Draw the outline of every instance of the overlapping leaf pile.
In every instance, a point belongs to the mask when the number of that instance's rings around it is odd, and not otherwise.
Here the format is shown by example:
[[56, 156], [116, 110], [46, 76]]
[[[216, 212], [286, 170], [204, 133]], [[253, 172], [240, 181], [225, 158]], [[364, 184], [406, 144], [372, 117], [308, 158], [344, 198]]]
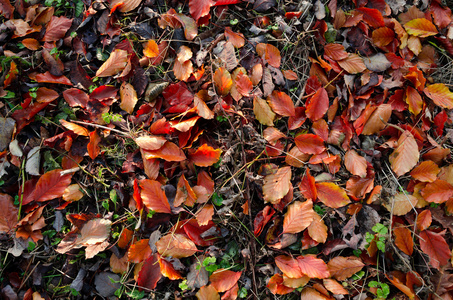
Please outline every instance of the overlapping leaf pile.
[[[290, 294], [306, 299], [333, 299], [333, 294], [358, 299], [368, 296], [384, 298], [390, 295], [419, 299], [452, 298], [453, 170], [450, 151], [453, 96], [448, 84], [435, 82], [431, 76], [438, 66], [439, 56], [453, 57], [453, 25], [450, 10], [435, 0], [419, 7], [398, 1], [352, 1], [349, 8], [332, 0], [325, 6], [318, 0], [314, 5], [314, 16], [307, 18], [309, 2], [297, 7], [281, 3], [286, 13], [281, 16], [274, 1], [188, 1], [188, 7], [165, 9], [152, 1], [68, 2], [64, 12], [60, 2], [32, 5], [18, 0], [14, 6], [3, 0], [0, 7], [2, 15], [2, 97], [0, 229], [4, 252], [11, 257], [11, 264], [2, 259], [2, 294], [10, 300], [22, 296], [27, 299], [65, 297], [69, 294], [141, 298], [146, 292], [204, 299], [264, 298], [266, 294]], [[288, 47], [297, 52], [305, 35], [294, 35], [297, 30], [318, 41], [310, 53], [310, 66], [305, 73], [288, 53]], [[253, 17], [253, 23], [238, 24], [234, 11], [246, 14], [272, 12], [271, 17]], [[63, 292], [56, 288], [60, 275], [66, 288]], [[38, 263], [29, 257], [47, 257]], [[61, 268], [55, 276], [51, 264]], [[272, 40], [288, 39], [288, 45]], [[33, 271], [33, 283], [26, 274]]]

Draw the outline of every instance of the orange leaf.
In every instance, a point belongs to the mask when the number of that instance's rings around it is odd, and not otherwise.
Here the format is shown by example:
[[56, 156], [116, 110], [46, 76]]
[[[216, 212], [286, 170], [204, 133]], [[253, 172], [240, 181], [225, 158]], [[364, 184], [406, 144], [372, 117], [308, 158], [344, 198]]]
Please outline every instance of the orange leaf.
[[143, 54], [147, 57], [152, 58], [157, 57], [159, 54], [159, 49], [157, 43], [153, 40], [149, 40], [146, 44], [143, 50]]
[[258, 45], [257, 43], [256, 50], [257, 52], [260, 57], [265, 59], [269, 64], [270, 65], [275, 68], [279, 68], [281, 63], [281, 55], [279, 49], [274, 46], [270, 44], [259, 43]]
[[129, 244], [132, 239], [134, 232], [131, 230], [127, 228], [124, 228], [118, 240], [117, 246], [123, 249], [125, 249]]
[[120, 108], [129, 113], [130, 114], [132, 114], [135, 106], [138, 100], [137, 95], [137, 94], [134, 88], [130, 83], [124, 82], [123, 82], [120, 88], [120, 95], [121, 99]]
[[274, 204], [278, 203], [280, 199], [282, 199], [289, 191], [291, 183], [290, 181], [291, 177], [291, 167], [287, 166], [279, 169], [273, 174], [265, 176], [264, 181], [262, 188], [264, 201]]
[[380, 27], [372, 32], [372, 39], [374, 44], [379, 47], [384, 47], [391, 43], [394, 40], [395, 36], [395, 32], [391, 29], [387, 27]]
[[257, 63], [259, 64], [256, 64], [252, 67], [251, 72], [250, 78], [254, 86], [260, 83], [263, 75], [263, 67], [261, 63]]
[[437, 34], [438, 32], [434, 24], [430, 21], [424, 18], [418, 18], [410, 21], [403, 25], [406, 30], [407, 33], [414, 36], [422, 37], [427, 37], [432, 36]]
[[346, 295], [350, 293], [339, 283], [334, 279], [323, 279], [323, 284], [327, 290], [334, 294], [335, 295]]
[[[46, 201], [61, 197], [66, 189], [71, 183], [72, 174], [61, 175], [61, 169], [55, 169], [44, 174], [40, 177], [33, 192], [33, 197], [30, 198], [30, 200], [34, 200], [38, 202]], [[27, 203], [22, 203], [23, 205], [27, 204], [32, 201], [28, 201]]]
[[295, 116], [295, 109], [293, 101], [291, 99], [286, 93], [274, 90], [271, 95], [268, 96], [267, 100], [270, 106], [274, 112], [280, 115], [285, 116]]
[[283, 278], [283, 285], [287, 287], [293, 288], [297, 288], [305, 286], [310, 280], [310, 277], [303, 275], [302, 277], [298, 278], [290, 278], [284, 275]]
[[430, 265], [439, 270], [441, 266], [445, 266], [448, 262], [451, 256], [451, 252], [447, 243], [442, 235], [445, 231], [445, 230], [441, 233], [437, 233], [427, 230], [425, 230], [420, 233], [420, 247], [423, 252], [428, 255]]
[[178, 271], [175, 270], [171, 262], [170, 262], [163, 258], [160, 258], [159, 260], [160, 270], [162, 274], [163, 275], [171, 280], [176, 280], [181, 279], [183, 278]]
[[394, 195], [393, 199], [390, 199], [390, 202], [383, 203], [383, 206], [389, 211], [393, 213], [393, 215], [400, 216], [407, 214], [410, 211], [414, 208], [418, 201], [418, 200], [415, 196], [406, 194], [404, 193], [399, 193], [395, 195]]
[[328, 235], [328, 228], [325, 224], [322, 218], [317, 213], [313, 213], [314, 218], [310, 225], [308, 227], [308, 232], [311, 238], [317, 242], [320, 243], [325, 243], [327, 239]]
[[127, 255], [124, 255], [124, 256], [120, 258], [115, 255], [117, 254], [112, 253], [109, 263], [111, 269], [113, 273], [123, 274], [127, 272], [128, 268], [128, 266]]
[[316, 135], [312, 134], [299, 134], [295, 139], [296, 146], [297, 146], [302, 153], [313, 154], [318, 154], [322, 153], [325, 149], [324, 143], [323, 139]]
[[282, 233], [290, 233], [294, 234], [302, 231], [308, 227], [313, 221], [316, 213], [313, 210], [313, 202], [310, 200], [308, 200], [303, 202], [297, 201], [294, 202], [290, 205], [288, 207], [287, 213], [285, 214], [283, 224], [283, 229]]
[[88, 144], [87, 145], [87, 150], [90, 157], [93, 160], [99, 155], [100, 151], [99, 142], [100, 144], [101, 139], [102, 138], [98, 135], [97, 130], [95, 130], [89, 134], [90, 140]]
[[78, 135], [87, 136], [87, 138], [90, 134], [88, 130], [88, 129], [74, 123], [66, 121], [62, 119], [61, 118], [60, 123], [61, 125], [68, 129], [72, 131], [76, 134]]
[[56, 76], [52, 75], [49, 71], [45, 71], [47, 72], [41, 74], [37, 74], [35, 78], [37, 82], [42, 83], [51, 83], [69, 85], [73, 85], [71, 81], [65, 76], [64, 75], [60, 76]]
[[197, 114], [201, 117], [205, 119], [213, 119], [214, 117], [214, 112], [207, 106], [206, 101], [207, 101], [211, 100], [206, 90], [201, 90], [196, 94], [194, 96], [194, 107], [196, 108]]
[[409, 111], [413, 113], [416, 117], [419, 114], [422, 109], [423, 105], [423, 100], [417, 90], [409, 86], [406, 87], [405, 100], [407, 104], [408, 102], [409, 107]]
[[426, 229], [431, 225], [432, 221], [432, 215], [430, 210], [426, 209], [419, 213], [418, 217], [417, 218], [416, 224], [419, 231], [422, 231]]
[[398, 145], [394, 152], [389, 156], [389, 160], [391, 164], [392, 169], [398, 177], [403, 175], [410, 171], [417, 163], [419, 159], [420, 155], [417, 144], [414, 137], [410, 132], [406, 130], [402, 134], [398, 140]]
[[[409, 287], [403, 283], [406, 279], [404, 275], [405, 274], [400, 271], [392, 271], [387, 274], [385, 274], [386, 278], [396, 287], [410, 298], [408, 299], [415, 299], [415, 294], [413, 291], [413, 286]], [[409, 272], [408, 272], [408, 274], [413, 274]]]
[[191, 16], [197, 21], [201, 18], [206, 16], [209, 15], [210, 9], [215, 3], [214, 1], [210, 0], [190, 0], [189, 3], [189, 8]]
[[369, 135], [374, 134], [380, 131], [384, 128], [392, 113], [392, 106], [389, 104], [382, 104], [375, 108], [371, 114], [365, 122], [361, 134], [365, 135]]
[[308, 118], [312, 121], [316, 121], [320, 119], [324, 116], [327, 111], [329, 107], [329, 100], [327, 92], [323, 87], [320, 87], [316, 92], [308, 101], [306, 105], [306, 110], [305, 112]]
[[265, 100], [255, 96], [253, 102], [253, 110], [256, 118], [261, 124], [269, 126], [273, 126], [274, 125], [273, 121], [275, 118], [276, 114], [272, 111], [270, 106], [269, 105]]
[[234, 47], [239, 48], [243, 47], [245, 45], [245, 41], [244, 36], [242, 33], [237, 33], [232, 31], [230, 27], [225, 27], [225, 36], [228, 41], [232, 43]]
[[230, 74], [227, 69], [220, 67], [215, 71], [213, 79], [218, 92], [223, 96], [227, 95], [230, 91], [233, 84], [233, 82]]
[[156, 212], [165, 213], [171, 213], [171, 209], [166, 196], [162, 188], [162, 184], [154, 180], [145, 179], [140, 182], [141, 192], [141, 196], [144, 204], [147, 208]]
[[283, 284], [283, 278], [281, 274], [274, 274], [270, 279], [267, 285], [267, 288], [274, 294], [278, 294], [282, 295], [290, 293], [295, 290], [292, 288], [288, 287]]
[[206, 204], [201, 210], [197, 212], [196, 217], [196, 219], [199, 225], [202, 226], [207, 225], [212, 218], [212, 217], [214, 214], [214, 208], [212, 204]]
[[175, 234], [169, 233], [171, 234], [166, 235], [159, 240], [156, 244], [157, 249], [158, 253], [165, 257], [167, 256], [171, 256], [174, 258], [182, 258], [191, 256], [198, 251], [194, 242], [188, 238], [184, 235], [180, 234]]
[[421, 194], [423, 197], [427, 202], [442, 203], [446, 202], [449, 198], [453, 196], [453, 186], [449, 183], [448, 182], [443, 180], [438, 179], [433, 182], [428, 184], [421, 190]]
[[308, 161], [310, 157], [310, 154], [302, 153], [297, 146], [294, 146], [287, 154], [285, 161], [288, 165], [299, 168], [303, 166]]
[[431, 182], [435, 181], [440, 171], [440, 169], [437, 165], [437, 164], [430, 160], [426, 161], [424, 161], [417, 166], [411, 171], [410, 175], [415, 179], [419, 181], [426, 182]]
[[80, 187], [79, 184], [70, 184], [65, 190], [63, 195], [62, 196], [63, 200], [70, 202], [78, 201], [79, 200], [83, 197], [83, 193], [80, 191]]
[[[249, 97], [250, 93], [253, 89], [253, 85], [250, 79], [246, 74], [247, 73], [238, 72], [236, 71], [243, 69], [241, 68], [237, 68], [233, 73], [233, 87], [231, 91], [231, 93], [234, 99], [238, 101], [240, 99], [235, 99], [243, 96], [245, 97]], [[235, 98], [233, 94], [233, 90], [237, 91], [239, 95]]]
[[297, 260], [291, 257], [282, 255], [278, 255], [280, 256], [275, 257], [275, 262], [277, 267], [282, 271], [284, 275], [290, 278], [300, 278], [304, 275], [301, 270], [300, 271], [299, 265]]
[[126, 50], [116, 49], [97, 71], [96, 74], [97, 77], [106, 77], [115, 75], [121, 71], [126, 67], [128, 54]]
[[142, 0], [112, 0], [110, 3], [111, 10], [116, 6], [118, 6], [117, 10], [118, 10], [123, 13], [126, 13], [131, 11], [138, 7], [141, 4]]
[[145, 135], [147, 136], [142, 136], [135, 139], [135, 141], [140, 148], [148, 150], [155, 150], [159, 149], [165, 144], [167, 140], [163, 137], [161, 136]]
[[143, 153], [146, 159], [160, 158], [166, 161], [182, 161], [186, 159], [186, 157], [183, 152], [178, 146], [171, 142], [167, 141], [162, 147], [157, 150], [144, 150], [143, 148]]
[[128, 254], [128, 261], [135, 263], [139, 263], [150, 257], [152, 254], [152, 250], [149, 245], [149, 239], [143, 239], [136, 242], [129, 247]]
[[302, 194], [306, 199], [315, 200], [317, 199], [317, 191], [315, 183], [315, 179], [310, 173], [310, 171], [307, 167], [306, 173], [303, 177], [300, 183], [299, 188], [299, 189]]
[[190, 207], [194, 205], [197, 199], [197, 196], [183, 174], [182, 174], [178, 182], [177, 187], [176, 193], [173, 205], [177, 207], [184, 203], [185, 205], [190, 206]]
[[410, 256], [413, 254], [413, 248], [414, 244], [410, 230], [404, 227], [399, 227], [392, 230], [394, 231], [395, 239], [395, 244], [401, 251]]
[[221, 153], [221, 149], [214, 149], [213, 147], [206, 145], [208, 144], [204, 144], [198, 148], [195, 152], [189, 155], [190, 160], [197, 166], [204, 167], [212, 166], [214, 164], [219, 161]]
[[333, 208], [337, 208], [342, 207], [350, 203], [350, 200], [345, 191], [345, 190], [340, 187], [334, 183], [326, 182], [319, 182], [321, 183], [316, 183], [316, 187], [319, 200], [329, 207]]
[[327, 264], [321, 259], [316, 258], [315, 256], [307, 255], [305, 256], [301, 256], [297, 257], [297, 259], [301, 272], [311, 278], [317, 278], [322, 279], [330, 277], [330, 273]]
[[361, 156], [355, 151], [351, 149], [347, 151], [344, 157], [344, 162], [346, 169], [354, 175], [355, 175], [359, 176], [363, 178], [366, 177], [367, 173], [367, 163], [365, 158]]
[[329, 56], [331, 58], [336, 61], [341, 60], [342, 60], [348, 57], [348, 53], [345, 50], [343, 45], [339, 44], [329, 43], [324, 46], [324, 49], [325, 55]]
[[438, 84], [433, 84], [428, 86], [424, 89], [424, 93], [437, 105], [441, 107], [449, 109], [453, 109], [453, 94], [445, 84], [441, 83], [436, 83]]
[[0, 193], [0, 232], [8, 233], [15, 227], [17, 223], [17, 219], [18, 209], [13, 203], [14, 203], [13, 199], [10, 195], [6, 194]]
[[219, 292], [223, 292], [228, 290], [232, 288], [237, 282], [241, 276], [242, 272], [236, 272], [228, 270], [222, 269], [218, 269], [211, 275], [209, 279], [210, 281], [212, 286]]
[[298, 80], [298, 76], [297, 75], [294, 71], [290, 70], [282, 70], [282, 72], [284, 76], [287, 80], [291, 80], [294, 81]]
[[351, 74], [355, 74], [360, 73], [366, 70], [366, 67], [364, 63], [362, 58], [356, 54], [348, 54], [350, 55], [346, 58], [342, 60], [338, 61], [338, 64], [347, 72]]
[[350, 277], [361, 270], [365, 265], [359, 258], [353, 256], [349, 257], [342, 257], [338, 256], [331, 259], [328, 263], [328, 267], [331, 276], [340, 281], [342, 281]]
[[212, 285], [208, 285], [210, 286], [202, 286], [196, 294], [195, 296], [196, 296], [198, 300], [220, 300], [220, 296], [216, 290]]

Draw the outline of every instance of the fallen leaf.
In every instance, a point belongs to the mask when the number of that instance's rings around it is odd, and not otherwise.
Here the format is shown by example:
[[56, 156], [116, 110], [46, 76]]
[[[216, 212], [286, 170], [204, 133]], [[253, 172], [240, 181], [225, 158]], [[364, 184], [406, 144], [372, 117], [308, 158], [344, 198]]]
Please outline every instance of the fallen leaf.
[[439, 203], [443, 203], [450, 199], [453, 195], [453, 185], [452, 185], [446, 181], [438, 179], [433, 182], [428, 184], [421, 190], [421, 194], [426, 201], [428, 202]]
[[392, 214], [398, 216], [402, 216], [406, 214], [413, 209], [414, 209], [416, 204], [417, 204], [418, 200], [415, 196], [404, 193], [398, 193], [392, 198], [390, 200], [387, 204], [387, 202], [383, 203], [383, 206], [387, 208], [388, 211], [392, 212]]
[[339, 208], [344, 206], [351, 202], [346, 193], [346, 191], [334, 183], [326, 182], [319, 182], [321, 183], [316, 183], [316, 187], [319, 200], [329, 207], [334, 208]]
[[265, 202], [269, 202], [275, 204], [287, 194], [290, 188], [291, 183], [290, 181], [292, 173], [291, 172], [291, 167], [283, 167], [277, 170], [274, 174], [265, 176], [263, 185], [262, 190], [263, 188], [263, 197]]
[[134, 139], [134, 140], [140, 148], [148, 150], [156, 150], [161, 148], [167, 141], [164, 137], [160, 136], [146, 135]]
[[379, 47], [384, 47], [391, 43], [394, 40], [395, 36], [395, 32], [391, 29], [387, 27], [380, 27], [372, 32], [372, 39], [374, 44]]
[[425, 209], [427, 210], [424, 210], [419, 213], [416, 221], [417, 229], [420, 231], [426, 230], [431, 224], [432, 222], [432, 215], [430, 210], [429, 209]]
[[117, 49], [111, 53], [109, 57], [102, 65], [97, 71], [96, 74], [97, 77], [104, 77], [113, 76], [117, 74], [125, 68], [127, 63], [127, 58], [128, 54], [126, 50]]
[[162, 184], [154, 180], [145, 179], [140, 182], [141, 192], [141, 196], [144, 204], [147, 208], [156, 212], [165, 213], [171, 213], [171, 209], [166, 196], [162, 188]]
[[310, 200], [308, 200], [303, 202], [297, 201], [289, 205], [287, 212], [284, 217], [283, 225], [283, 229], [282, 233], [290, 233], [294, 234], [302, 231], [306, 229], [313, 222], [315, 213], [313, 210], [313, 202]]
[[55, 169], [45, 173], [39, 179], [33, 192], [32, 197], [29, 198], [29, 201], [23, 201], [22, 205], [28, 204], [30, 202], [34, 200], [38, 202], [46, 201], [61, 197], [64, 193], [66, 189], [71, 183], [72, 174], [60, 175], [63, 170], [59, 169]]
[[123, 82], [120, 88], [120, 95], [121, 99], [120, 108], [129, 113], [130, 114], [132, 114], [134, 110], [136, 104], [138, 100], [137, 94], [134, 88], [130, 83], [124, 82]]
[[330, 273], [327, 264], [321, 259], [316, 258], [315, 256], [309, 255], [304, 255], [306, 256], [301, 256], [297, 257], [297, 261], [301, 272], [311, 278], [317, 278], [322, 279], [330, 277]]
[[392, 169], [398, 177], [403, 175], [410, 171], [418, 162], [420, 155], [417, 144], [414, 137], [410, 132], [406, 130], [407, 131], [403, 132], [398, 140], [398, 145], [394, 152], [389, 156], [389, 160], [391, 164]]
[[323, 284], [326, 289], [335, 295], [348, 295], [349, 293], [343, 286], [334, 279], [323, 279]]
[[316, 92], [307, 102], [305, 112], [308, 118], [312, 121], [316, 121], [320, 119], [324, 116], [327, 111], [329, 107], [329, 99], [327, 91], [323, 88], [321, 86]]
[[413, 248], [414, 244], [411, 232], [410, 230], [404, 227], [398, 227], [393, 230], [395, 237], [395, 244], [401, 251], [410, 256], [413, 254]]
[[135, 263], [140, 263], [152, 256], [152, 251], [149, 245], [149, 239], [143, 239], [134, 243], [129, 247], [127, 255], [128, 257], [128, 261]]
[[367, 173], [367, 162], [365, 158], [359, 155], [356, 151], [351, 149], [346, 152], [344, 156], [344, 162], [346, 169], [354, 175], [356, 175], [362, 177], [362, 178], [366, 177]]
[[90, 157], [93, 160], [99, 155], [100, 151], [99, 142], [100, 144], [101, 138], [98, 134], [96, 129], [92, 132], [90, 132], [89, 136], [90, 140], [88, 144], [87, 145], [87, 150]]
[[426, 182], [431, 182], [435, 181], [440, 171], [440, 168], [433, 161], [429, 160], [428, 161], [424, 161], [422, 162], [411, 171], [410, 175], [415, 179], [419, 181]]
[[358, 258], [353, 256], [349, 257], [343, 257], [339, 256], [331, 259], [328, 263], [328, 268], [331, 276], [340, 281], [342, 281], [350, 277], [361, 270], [366, 265]]
[[199, 290], [195, 295], [196, 296], [198, 300], [220, 300], [220, 296], [217, 291], [212, 285], [207, 285], [209, 286], [202, 286]]
[[258, 97], [254, 97], [253, 104], [253, 109], [256, 119], [262, 124], [268, 126], [272, 126], [274, 125], [273, 121], [274, 121], [276, 115], [272, 110], [268, 103], [265, 100]]
[[438, 32], [434, 24], [430, 21], [424, 18], [419, 18], [411, 20], [403, 25], [406, 30], [407, 33], [414, 36], [422, 37], [427, 37], [432, 36], [437, 34]]
[[204, 144], [199, 147], [196, 151], [189, 155], [189, 159], [196, 165], [202, 167], [206, 167], [211, 166], [219, 161], [221, 153], [222, 153], [221, 149], [214, 149], [213, 147], [206, 145], [208, 144]]
[[317, 242], [320, 243], [325, 243], [327, 239], [328, 235], [328, 228], [325, 224], [324, 221], [319, 214], [315, 213], [313, 213], [314, 218], [310, 225], [308, 227], [308, 232], [311, 238]]
[[440, 270], [441, 266], [445, 266], [448, 262], [451, 256], [451, 252], [449, 246], [442, 235], [446, 230], [443, 231], [443, 233], [436, 233], [429, 230], [425, 230], [420, 233], [419, 241], [421, 250], [429, 257], [429, 262], [431, 266], [439, 270]]
[[144, 47], [143, 52], [143, 53], [146, 57], [153, 58], [158, 56], [160, 51], [159, 50], [157, 43], [153, 40], [149, 40]]
[[157, 286], [157, 282], [161, 279], [162, 275], [160, 270], [160, 266], [158, 263], [158, 259], [157, 255], [151, 255], [146, 259], [139, 272], [137, 278], [137, 285], [150, 290], [154, 290]]
[[197, 252], [198, 250], [194, 242], [185, 236], [181, 234], [171, 234], [171, 233], [162, 237], [156, 244], [157, 249], [158, 253], [164, 257], [171, 256], [174, 258], [182, 258], [191, 256]]
[[295, 141], [296, 145], [302, 153], [313, 154], [318, 154], [322, 153], [325, 149], [324, 142], [324, 140], [318, 136], [313, 134], [301, 134], [297, 136], [296, 135]]
[[356, 54], [349, 54], [349, 56], [343, 60], [339, 60], [338, 63], [345, 71], [351, 74], [355, 74], [360, 73], [366, 70], [366, 67], [364, 63], [362, 58]]
[[18, 218], [17, 216], [18, 214], [18, 209], [13, 203], [13, 199], [10, 195], [6, 194], [0, 193], [0, 232], [9, 233], [16, 226]]
[[219, 94], [223, 96], [227, 95], [230, 91], [233, 84], [233, 82], [230, 74], [227, 69], [220, 67], [215, 72], [213, 77], [214, 83]]
[[212, 286], [218, 291], [216, 292], [224, 292], [232, 288], [237, 282], [241, 276], [242, 272], [236, 272], [229, 270], [223, 269], [219, 269], [215, 271], [214, 271], [210, 277], [209, 278], [210, 281]]
[[275, 68], [279, 68], [281, 63], [281, 55], [279, 49], [274, 46], [270, 44], [259, 43], [256, 47], [256, 50], [259, 56], [265, 59], [268, 63], [270, 65]]
[[423, 90], [426, 96], [427, 96], [437, 105], [441, 107], [449, 109], [453, 109], [453, 94], [445, 84], [441, 83], [435, 83], [437, 84], [432, 84], [428, 86]]
[[270, 106], [274, 112], [280, 115], [285, 116], [295, 116], [295, 109], [293, 101], [291, 99], [286, 93], [274, 90], [268, 97], [267, 100]]

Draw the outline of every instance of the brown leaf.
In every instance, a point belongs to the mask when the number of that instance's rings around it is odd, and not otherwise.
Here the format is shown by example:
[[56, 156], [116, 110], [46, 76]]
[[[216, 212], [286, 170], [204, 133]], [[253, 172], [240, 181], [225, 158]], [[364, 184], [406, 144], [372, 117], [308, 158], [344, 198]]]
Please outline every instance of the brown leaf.
[[435, 181], [440, 171], [440, 169], [437, 164], [430, 160], [427, 161], [423, 161], [411, 171], [410, 175], [415, 179], [419, 181], [426, 182], [431, 182]]
[[18, 209], [13, 203], [13, 199], [10, 195], [6, 194], [0, 193], [0, 232], [8, 233], [16, 226], [18, 218], [17, 216], [18, 214]]
[[198, 251], [197, 247], [192, 240], [188, 239], [185, 235], [179, 234], [173, 234], [169, 233], [171, 234], [166, 235], [159, 240], [156, 244], [157, 249], [158, 253], [165, 257], [167, 256], [171, 256], [174, 258], [182, 258], [191, 256]]
[[65, 36], [66, 33], [71, 26], [72, 24], [72, 19], [69, 19], [63, 16], [58, 17], [54, 16], [53, 15], [50, 21], [46, 27], [46, 32], [43, 38], [43, 41], [48, 42], [52, 42], [57, 41]]
[[432, 221], [432, 215], [430, 210], [427, 209], [420, 212], [417, 218], [416, 224], [419, 231], [422, 231], [426, 229], [431, 225]]
[[274, 112], [280, 115], [285, 116], [294, 116], [295, 114], [295, 109], [293, 101], [291, 99], [286, 93], [274, 90], [271, 95], [268, 96], [267, 100], [270, 106]]
[[274, 46], [270, 44], [259, 43], [256, 47], [256, 50], [259, 56], [265, 59], [269, 64], [270, 65], [275, 68], [279, 68], [281, 63], [281, 55], [279, 49]]
[[120, 95], [121, 99], [120, 108], [122, 109], [130, 114], [132, 114], [134, 110], [136, 104], [138, 100], [136, 91], [132, 85], [126, 82], [123, 82], [120, 88]]
[[126, 50], [116, 49], [97, 71], [96, 74], [97, 77], [104, 77], [113, 76], [117, 74], [125, 68], [127, 63], [127, 58], [128, 54]]
[[420, 155], [417, 144], [414, 137], [410, 132], [406, 130], [400, 137], [398, 140], [398, 145], [394, 152], [389, 156], [389, 160], [391, 164], [391, 167], [397, 176], [401, 176], [405, 174], [411, 170], [418, 162]]
[[262, 124], [268, 126], [272, 126], [274, 125], [273, 121], [275, 118], [276, 114], [272, 111], [270, 106], [269, 105], [265, 100], [258, 97], [254, 97], [253, 104], [253, 109], [256, 119]]
[[220, 296], [217, 291], [212, 285], [207, 285], [209, 286], [202, 286], [196, 294], [195, 296], [196, 296], [198, 300], [220, 300]]
[[325, 243], [327, 239], [328, 235], [328, 228], [325, 224], [322, 218], [318, 214], [314, 212], [313, 215], [314, 217], [312, 222], [311, 223], [308, 227], [308, 232], [311, 238], [317, 242], [320, 243]]
[[443, 203], [450, 199], [453, 195], [453, 185], [452, 185], [446, 181], [438, 179], [433, 182], [428, 184], [421, 190], [421, 194], [426, 201], [429, 202], [439, 203]]
[[148, 209], [153, 210], [157, 212], [164, 213], [171, 213], [171, 208], [166, 196], [162, 188], [162, 184], [160, 182], [153, 180], [145, 179], [140, 182], [141, 192], [141, 196], [144, 204]]
[[211, 283], [211, 284], [217, 291], [218, 292], [224, 292], [232, 288], [237, 282], [241, 276], [242, 272], [236, 272], [224, 269], [218, 269], [211, 275], [209, 279]]
[[146, 259], [147, 259], [152, 255], [152, 251], [149, 245], [149, 239], [143, 239], [136, 242], [130, 246], [127, 254], [128, 258], [128, 261], [135, 263], [140, 263]]
[[33, 192], [33, 196], [28, 203], [22, 203], [23, 205], [27, 204], [33, 200], [40, 202], [51, 200], [63, 196], [64, 192], [71, 182], [72, 174], [61, 175], [61, 169], [55, 169], [44, 174], [40, 177]]
[[416, 204], [417, 204], [418, 200], [415, 196], [404, 193], [398, 193], [387, 203], [383, 203], [383, 207], [384, 206], [391, 212], [395, 215], [398, 216], [402, 216], [406, 214], [413, 209], [414, 209]]
[[355, 175], [359, 176], [363, 178], [366, 177], [367, 173], [367, 163], [365, 158], [359, 155], [356, 151], [351, 149], [347, 151], [344, 157], [344, 162], [346, 169], [354, 175]]
[[326, 182], [319, 182], [321, 183], [316, 183], [316, 187], [319, 200], [329, 207], [334, 208], [339, 208], [344, 206], [350, 203], [350, 200], [345, 191], [345, 190], [340, 187], [334, 183]]
[[446, 230], [441, 233], [436, 233], [429, 230], [425, 230], [420, 233], [420, 237], [419, 239], [420, 243], [420, 247], [424, 253], [428, 255], [430, 265], [439, 270], [441, 266], [445, 266], [448, 262], [451, 256], [451, 252], [449, 246], [442, 235]]
[[287, 194], [290, 188], [291, 182], [290, 183], [291, 175], [291, 167], [287, 166], [279, 169], [278, 171], [271, 175], [266, 176], [264, 179], [264, 183], [262, 188], [263, 190], [263, 197], [265, 202], [269, 202], [273, 204], [277, 203], [281, 199]]
[[349, 257], [343, 257], [339, 256], [333, 258], [328, 262], [328, 266], [331, 276], [340, 281], [342, 281], [350, 277], [361, 270], [366, 265], [358, 258], [353, 256]]

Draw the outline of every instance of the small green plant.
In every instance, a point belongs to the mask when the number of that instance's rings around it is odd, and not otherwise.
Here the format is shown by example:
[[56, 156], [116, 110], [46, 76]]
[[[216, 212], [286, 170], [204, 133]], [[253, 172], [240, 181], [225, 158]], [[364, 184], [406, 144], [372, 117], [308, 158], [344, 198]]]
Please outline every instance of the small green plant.
[[388, 228], [384, 225], [380, 223], [378, 223], [371, 229], [377, 234], [372, 234], [368, 232], [366, 233], [365, 238], [368, 244], [369, 244], [374, 240], [376, 241], [376, 245], [378, 249], [382, 252], [385, 252], [385, 248], [386, 240], [388, 232]]
[[378, 300], [379, 299], [387, 299], [387, 298], [390, 293], [390, 289], [388, 285], [388, 284], [376, 281], [370, 281], [368, 285], [371, 288], [377, 288], [376, 295]]
[[212, 195], [212, 200], [213, 204], [217, 206], [221, 206], [223, 203], [223, 197], [215, 192]]
[[201, 264], [202, 265], [197, 265], [197, 270], [198, 270], [203, 266], [210, 274], [217, 270], [219, 267], [220, 266], [216, 265], [216, 258], [214, 257], [206, 257]]
[[103, 119], [105, 123], [110, 124], [112, 122], [118, 122], [122, 120], [123, 120], [122, 116], [118, 114], [114, 114], [106, 112], [108, 113], [102, 113], [102, 119]]
[[228, 120], [228, 118], [224, 116], [220, 116], [220, 115], [216, 117], [216, 120], [219, 122], [227, 122]]
[[179, 288], [183, 291], [189, 290], [189, 288], [187, 284], [187, 280], [186, 279], [184, 280], [183, 281], [179, 283]]
[[30, 241], [29, 240], [27, 250], [28, 252], [32, 252], [36, 247], [36, 244], [34, 242]]

